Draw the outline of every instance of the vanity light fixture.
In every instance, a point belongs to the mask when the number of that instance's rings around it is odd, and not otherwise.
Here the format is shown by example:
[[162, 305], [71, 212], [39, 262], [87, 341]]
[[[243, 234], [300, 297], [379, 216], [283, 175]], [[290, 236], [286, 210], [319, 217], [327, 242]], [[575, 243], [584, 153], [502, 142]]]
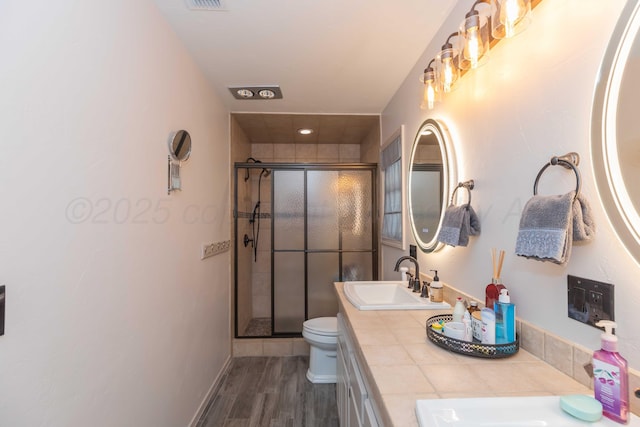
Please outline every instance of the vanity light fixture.
[[297, 130], [297, 133], [301, 135], [309, 135], [313, 133], [314, 132], [313, 129], [307, 128], [301, 128]]
[[[488, 60], [489, 52], [501, 39], [513, 37], [525, 29], [531, 21], [531, 10], [537, 6], [542, 0], [476, 0], [460, 25], [458, 31], [449, 35], [441, 50], [429, 64], [420, 77], [423, 89], [421, 109], [432, 109], [437, 96], [441, 93], [447, 93], [451, 91], [459, 78], [469, 71], [482, 65]], [[489, 5], [488, 13], [483, 14], [475, 8], [482, 3]], [[458, 36], [456, 49], [450, 41], [454, 36]], [[431, 66], [435, 61], [435, 73]]]

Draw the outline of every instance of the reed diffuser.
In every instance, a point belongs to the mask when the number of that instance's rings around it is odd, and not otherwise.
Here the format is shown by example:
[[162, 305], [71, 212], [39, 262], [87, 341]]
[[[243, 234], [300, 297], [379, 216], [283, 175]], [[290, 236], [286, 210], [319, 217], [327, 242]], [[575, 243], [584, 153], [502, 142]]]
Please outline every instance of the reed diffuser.
[[505, 251], [500, 249], [499, 256], [496, 248], [492, 248], [491, 250], [493, 273], [492, 282], [486, 287], [485, 296], [485, 307], [493, 309], [495, 302], [499, 300], [500, 291], [506, 287], [502, 283], [501, 276], [501, 272], [504, 260]]

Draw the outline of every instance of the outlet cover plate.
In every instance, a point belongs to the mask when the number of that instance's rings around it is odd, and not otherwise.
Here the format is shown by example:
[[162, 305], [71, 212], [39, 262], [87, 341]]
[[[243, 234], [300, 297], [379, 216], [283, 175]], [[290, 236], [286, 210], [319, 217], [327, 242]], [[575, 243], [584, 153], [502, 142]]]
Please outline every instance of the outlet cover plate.
[[203, 243], [201, 250], [201, 261], [207, 258], [229, 250], [230, 248], [230, 242], [231, 241], [227, 240], [223, 241], [211, 243]]
[[600, 320], [615, 320], [614, 315], [614, 285], [574, 276], [568, 275], [567, 281], [568, 303], [568, 317], [597, 328], [596, 323]]

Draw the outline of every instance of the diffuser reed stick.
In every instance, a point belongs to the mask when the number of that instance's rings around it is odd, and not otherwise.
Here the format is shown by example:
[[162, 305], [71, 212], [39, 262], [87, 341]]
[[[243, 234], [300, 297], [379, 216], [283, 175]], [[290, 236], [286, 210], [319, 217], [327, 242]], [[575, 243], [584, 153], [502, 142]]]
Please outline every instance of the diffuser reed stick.
[[494, 302], [498, 300], [500, 290], [505, 288], [501, 281], [501, 272], [504, 260], [505, 250], [500, 250], [499, 254], [496, 248], [492, 248], [491, 250], [493, 274], [491, 283], [487, 287], [485, 291], [485, 306], [489, 308], [493, 308]]

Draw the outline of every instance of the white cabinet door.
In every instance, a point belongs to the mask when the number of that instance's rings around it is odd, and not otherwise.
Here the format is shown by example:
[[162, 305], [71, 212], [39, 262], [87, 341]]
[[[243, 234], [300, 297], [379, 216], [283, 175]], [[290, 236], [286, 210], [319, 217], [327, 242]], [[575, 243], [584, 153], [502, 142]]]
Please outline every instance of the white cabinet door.
[[371, 404], [371, 400], [367, 398], [364, 402], [364, 411], [362, 423], [362, 427], [379, 427], [375, 413]]
[[351, 393], [353, 397], [359, 419], [362, 419], [364, 405], [363, 407], [364, 401], [367, 397], [367, 391], [354, 354], [352, 353], [349, 358], [350, 362], [349, 366], [349, 374]]
[[348, 427], [362, 427], [362, 424], [360, 420], [360, 415], [357, 408], [358, 404], [356, 403], [353, 394], [351, 392], [348, 400], [349, 404], [348, 414], [349, 412], [349, 420]]
[[336, 386], [338, 413], [341, 427], [349, 427], [348, 418], [348, 400], [349, 380], [346, 362], [346, 355], [342, 346], [338, 342], [337, 363], [337, 381]]

